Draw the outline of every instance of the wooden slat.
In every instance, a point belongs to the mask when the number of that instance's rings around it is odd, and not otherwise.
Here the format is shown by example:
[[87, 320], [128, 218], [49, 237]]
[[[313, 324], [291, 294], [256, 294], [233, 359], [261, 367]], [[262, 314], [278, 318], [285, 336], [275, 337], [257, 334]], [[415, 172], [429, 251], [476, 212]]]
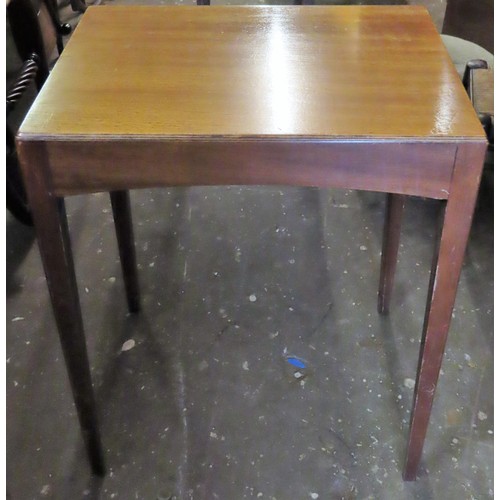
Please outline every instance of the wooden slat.
[[289, 185], [349, 188], [417, 195], [443, 199], [447, 198], [456, 147], [456, 144], [390, 143], [352, 142], [234, 140], [134, 141], [125, 142], [115, 141], [86, 142], [58, 141], [47, 143], [54, 192], [59, 195], [155, 186], [202, 185]]
[[471, 72], [471, 97], [475, 110], [479, 113], [486, 114], [492, 116], [494, 115], [494, 74], [493, 69], [476, 69]]

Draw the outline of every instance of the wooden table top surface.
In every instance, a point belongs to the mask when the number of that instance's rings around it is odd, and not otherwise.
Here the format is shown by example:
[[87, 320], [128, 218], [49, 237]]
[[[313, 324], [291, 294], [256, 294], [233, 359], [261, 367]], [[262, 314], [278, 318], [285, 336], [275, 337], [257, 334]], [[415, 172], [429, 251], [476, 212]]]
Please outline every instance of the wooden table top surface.
[[340, 6], [222, 7], [101, 6], [89, 7], [21, 127], [21, 138], [61, 140], [96, 140], [114, 138], [176, 138], [181, 137], [220, 138], [280, 138], [443, 140], [475, 140], [484, 138], [484, 133], [453, 65], [425, 8], [414, 6]]

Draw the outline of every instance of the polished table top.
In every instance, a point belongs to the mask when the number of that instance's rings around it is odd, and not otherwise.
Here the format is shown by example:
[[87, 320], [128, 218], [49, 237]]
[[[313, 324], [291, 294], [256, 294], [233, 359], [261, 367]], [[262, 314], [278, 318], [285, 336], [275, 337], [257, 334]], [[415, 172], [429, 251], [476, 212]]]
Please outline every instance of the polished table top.
[[59, 139], [146, 138], [209, 137], [346, 138], [431, 140], [482, 139], [484, 134], [452, 63], [425, 8], [416, 6], [254, 7], [178, 7], [101, 6], [88, 8], [20, 130], [21, 138]]

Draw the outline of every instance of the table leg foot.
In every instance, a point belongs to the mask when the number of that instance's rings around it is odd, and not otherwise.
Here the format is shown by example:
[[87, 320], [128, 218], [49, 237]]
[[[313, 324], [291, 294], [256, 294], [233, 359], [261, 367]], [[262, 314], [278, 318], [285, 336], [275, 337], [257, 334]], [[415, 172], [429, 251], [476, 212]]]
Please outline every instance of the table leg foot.
[[441, 235], [437, 245], [432, 268], [416, 380], [411, 417], [407, 452], [403, 475], [404, 480], [415, 480], [421, 456], [444, 351], [466, 246], [474, 211], [475, 203], [480, 179], [485, 148], [485, 144], [472, 144], [458, 148], [450, 191], [444, 214]]
[[[38, 239], [48, 283], [55, 317], [58, 326], [61, 343], [75, 403], [85, 444], [93, 473], [101, 476], [105, 474], [104, 459], [98, 425], [97, 414], [92, 385], [79, 301], [63, 199], [53, 200], [58, 202], [57, 213], [59, 221], [59, 232], [51, 231], [46, 227], [52, 225], [50, 221], [46, 223], [38, 223]], [[42, 243], [40, 238], [41, 233], [46, 233], [42, 240], [50, 240]], [[52, 215], [55, 223], [56, 211]], [[61, 267], [61, 261], [66, 263]], [[36, 227], [36, 215], [34, 215]]]
[[140, 311], [140, 298], [133, 231], [131, 213], [130, 200], [128, 191], [112, 191], [110, 195], [118, 245], [129, 311], [133, 313]]
[[401, 228], [405, 196], [394, 194], [388, 194], [386, 201], [386, 209], [383, 238], [383, 242], [378, 297], [378, 312], [382, 314], [387, 314], [389, 310], [390, 299], [393, 286], [396, 268]]

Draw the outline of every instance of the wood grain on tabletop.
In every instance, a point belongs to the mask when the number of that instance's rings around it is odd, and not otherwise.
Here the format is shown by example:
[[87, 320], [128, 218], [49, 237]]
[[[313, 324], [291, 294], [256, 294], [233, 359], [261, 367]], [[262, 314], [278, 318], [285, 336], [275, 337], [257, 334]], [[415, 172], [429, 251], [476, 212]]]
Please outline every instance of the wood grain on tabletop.
[[409, 6], [220, 7], [98, 6], [87, 10], [21, 128], [21, 137], [64, 138], [68, 136], [97, 139], [112, 136], [190, 136], [213, 137], [226, 136], [390, 138], [482, 138], [484, 134], [460, 81], [428, 13], [423, 7]]

